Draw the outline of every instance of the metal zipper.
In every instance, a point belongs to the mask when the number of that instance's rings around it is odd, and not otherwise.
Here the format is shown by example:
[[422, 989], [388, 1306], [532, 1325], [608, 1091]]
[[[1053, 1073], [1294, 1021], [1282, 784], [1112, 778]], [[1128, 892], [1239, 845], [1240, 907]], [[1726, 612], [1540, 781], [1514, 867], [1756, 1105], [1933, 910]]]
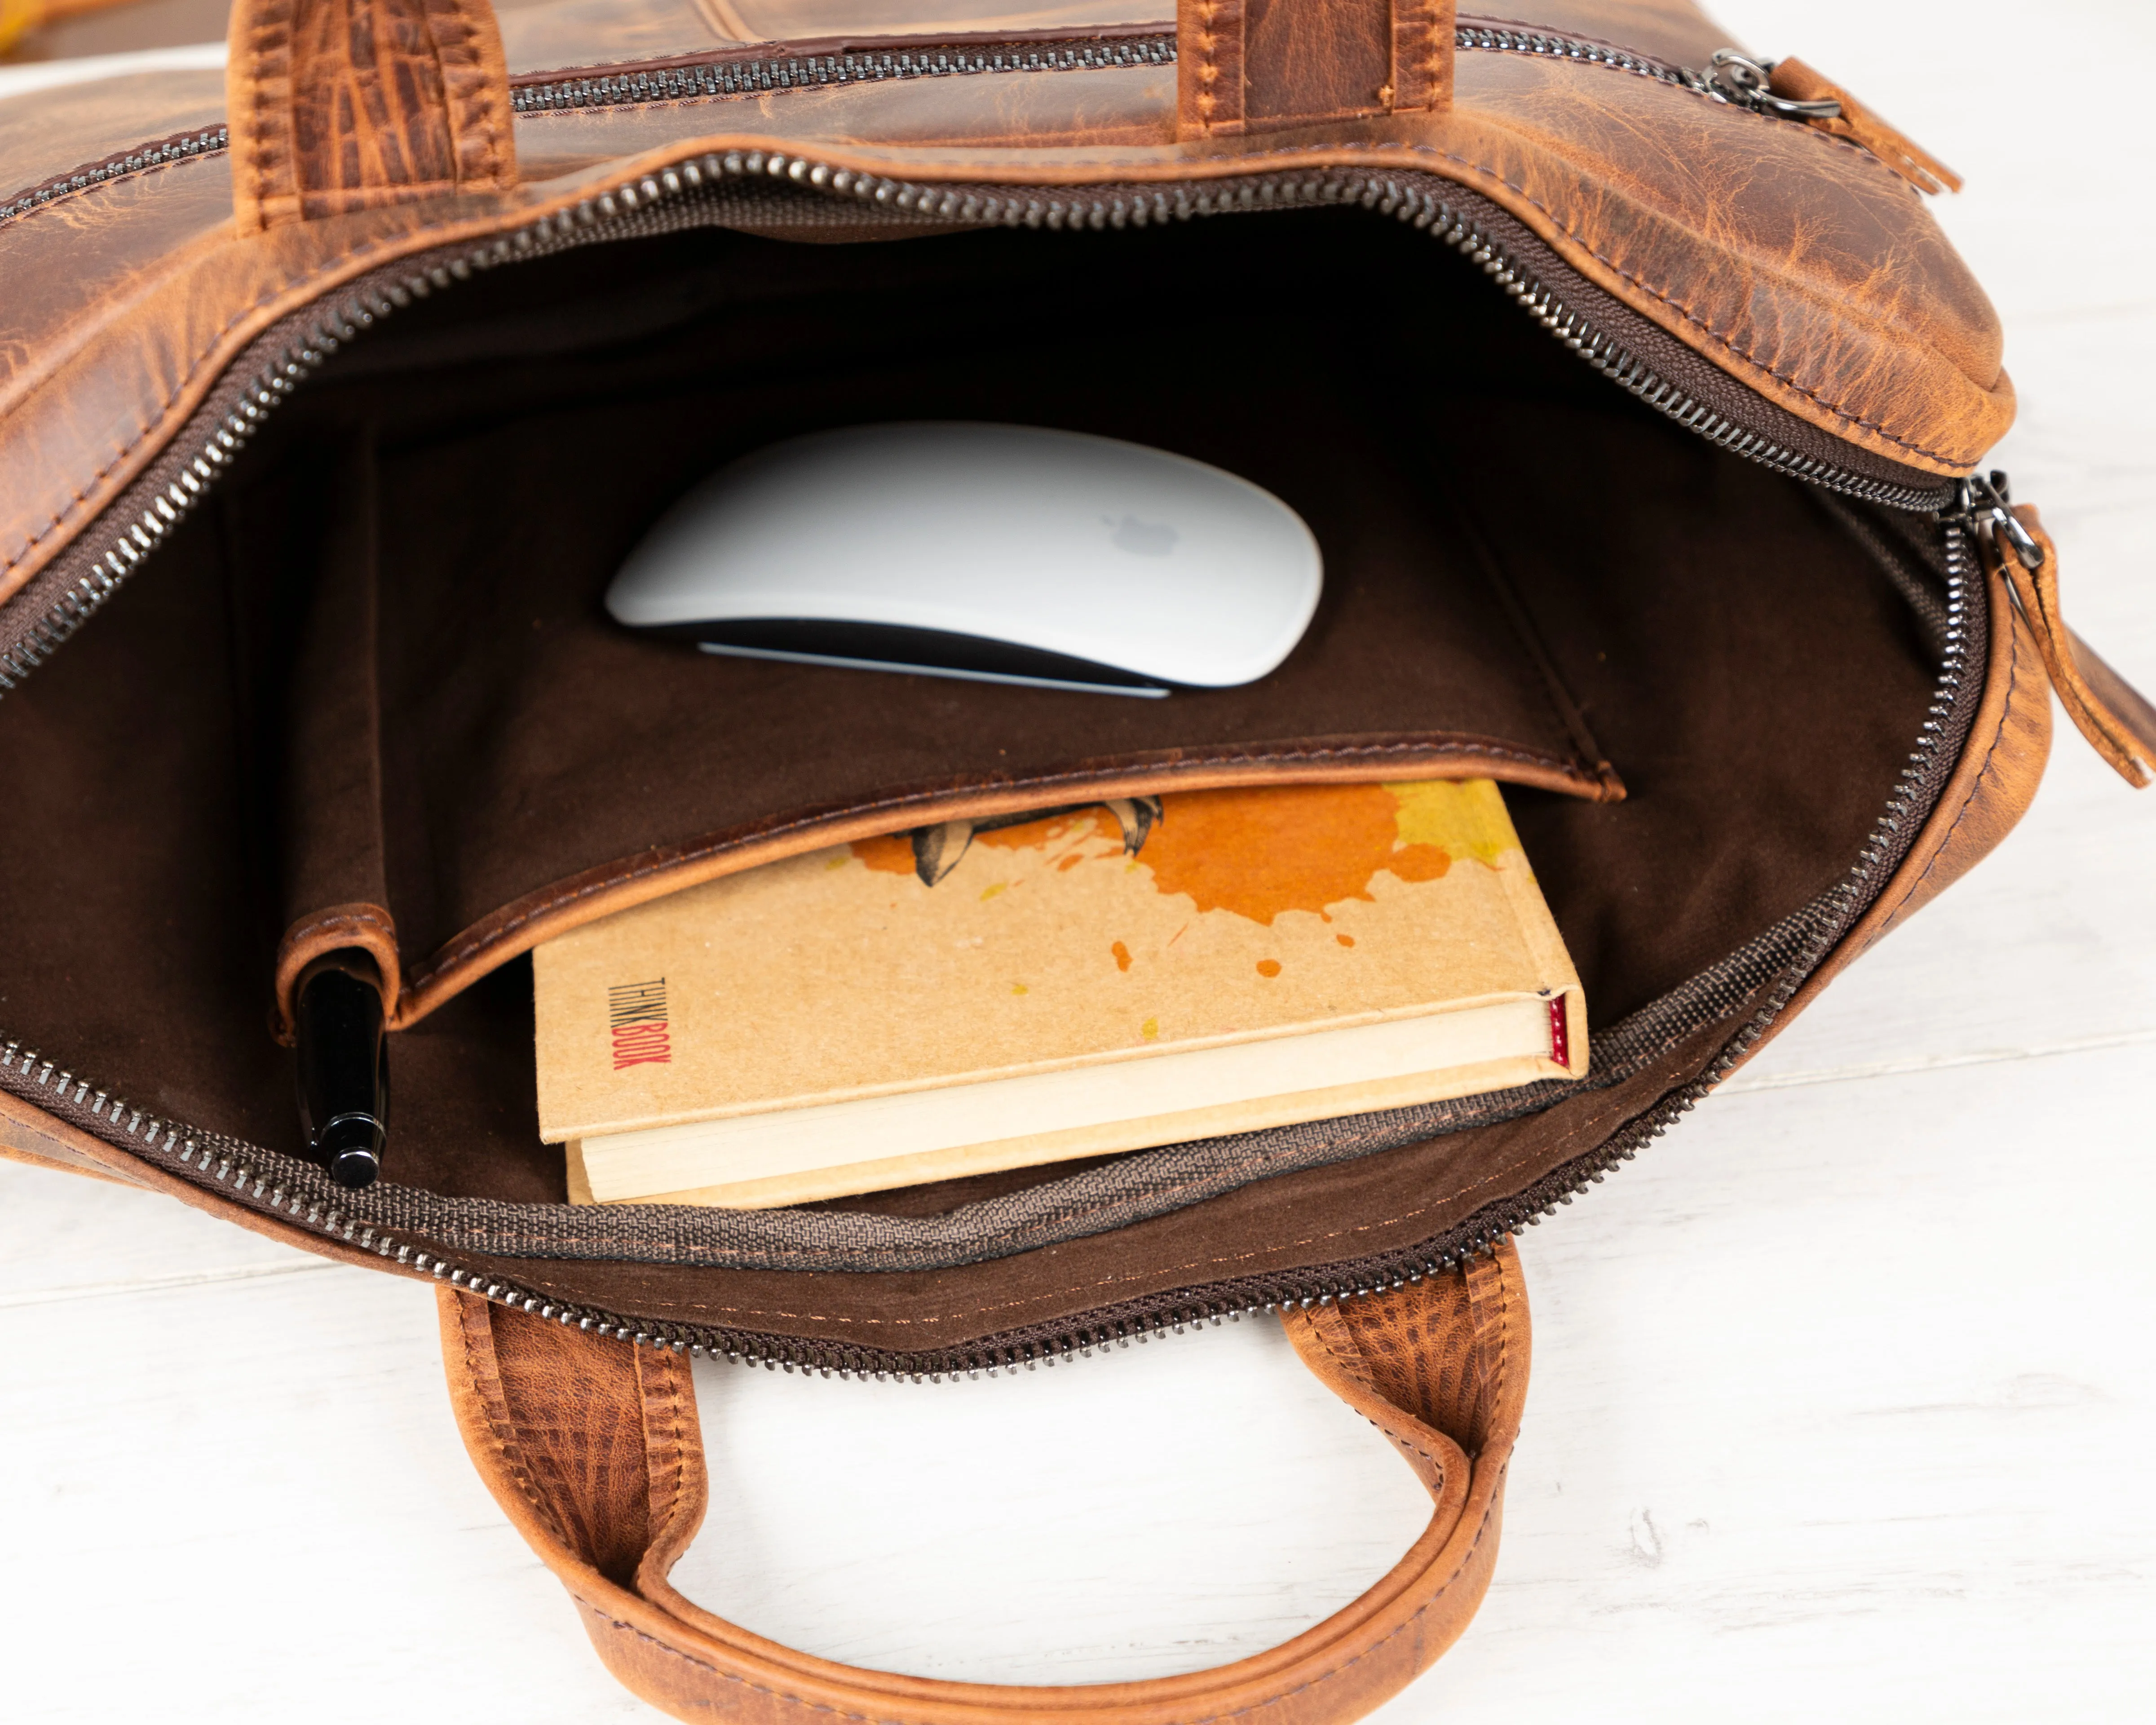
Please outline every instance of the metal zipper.
[[0, 206], [0, 224], [85, 190], [187, 159], [223, 152], [229, 145], [228, 128], [221, 125], [196, 132], [177, 134], [129, 148], [32, 186]]
[[[917, 38], [822, 53], [791, 53], [664, 63], [632, 69], [532, 73], [512, 81], [512, 106], [517, 114], [567, 111], [941, 76], [1107, 69], [1175, 64], [1178, 42], [1173, 29], [1153, 33], [975, 44], [921, 45]], [[1768, 87], [1774, 62], [1758, 63], [1731, 49], [1718, 50], [1704, 72], [1584, 37], [1495, 20], [1466, 19], [1455, 25], [1455, 49], [1558, 59], [1629, 72], [1775, 117], [1799, 120], [1838, 117], [1838, 101], [1796, 102], [1774, 95]]]
[[1177, 37], [1171, 32], [1135, 38], [969, 45], [917, 46], [680, 63], [631, 71], [584, 75], [542, 74], [532, 82], [512, 81], [512, 107], [520, 115], [955, 75], [1099, 69], [1174, 64]]
[[1907, 848], [1955, 757], [1967, 721], [1958, 702], [1983, 619], [1970, 601], [1975, 536], [2006, 516], [2000, 489], [1883, 480], [1798, 450], [1705, 404], [1599, 331], [1449, 201], [1391, 177], [1344, 170], [1253, 177], [1230, 183], [1049, 196], [1039, 188], [950, 188], [857, 173], [781, 151], [714, 153], [608, 193], [489, 244], [356, 291], [253, 378], [211, 398], [208, 436], [137, 480], [129, 520], [23, 633], [0, 639], [0, 690], [12, 689], [97, 611], [197, 505], [277, 405], [345, 343], [411, 301], [499, 264], [606, 238], [660, 230], [670, 206], [704, 188], [748, 180], [856, 199], [929, 221], [1093, 230], [1241, 211], [1352, 203], [1414, 223], [1465, 254], [1585, 361], [1661, 413], [1732, 452], [1824, 489], [1938, 518], [1944, 538], [1947, 625], [1942, 666], [1923, 730], [1873, 835], [1795, 958], [1774, 967], [1783, 981], [1708, 1070], [1598, 1149], [1420, 1252], [1148, 1300], [961, 1348], [911, 1354], [825, 1346], [758, 1332], [639, 1319], [556, 1299], [537, 1288], [454, 1262], [422, 1243], [345, 1214], [324, 1172], [295, 1158], [146, 1113], [13, 1042], [0, 1044], [0, 1085], [124, 1150], [155, 1152], [190, 1179], [393, 1262], [568, 1327], [668, 1350], [792, 1371], [924, 1381], [1034, 1368], [1259, 1311], [1328, 1304], [1395, 1289], [1452, 1270], [1572, 1201], [1693, 1107], [1758, 1040]]

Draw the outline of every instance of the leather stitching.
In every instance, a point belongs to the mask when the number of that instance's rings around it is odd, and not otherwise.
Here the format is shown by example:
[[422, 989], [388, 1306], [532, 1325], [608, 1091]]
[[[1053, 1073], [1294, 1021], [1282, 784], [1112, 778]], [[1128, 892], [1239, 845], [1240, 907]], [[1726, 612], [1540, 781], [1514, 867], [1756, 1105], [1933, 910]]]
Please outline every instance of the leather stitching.
[[[262, 96], [263, 21], [250, 18], [249, 68], [249, 110], [247, 117], [247, 147], [244, 159], [248, 177], [246, 194], [254, 225], [266, 226], [262, 209], [267, 179], [263, 157], [264, 145], [263, 123], [265, 110]], [[285, 40], [289, 76], [290, 20], [288, 13], [280, 23]]]
[[[686, 1436], [682, 1414], [677, 1364], [670, 1358], [660, 1363], [665, 1383], [665, 1409], [668, 1421], [668, 1440], [665, 1447], [673, 1461], [673, 1474], [665, 1522], [652, 1528], [651, 1545], [660, 1544], [662, 1534], [670, 1533], [680, 1517], [686, 1493]], [[647, 1427], [647, 1457], [654, 1466], [661, 1466], [656, 1450]], [[639, 1351], [636, 1363], [640, 1388], [646, 1368], [644, 1355]], [[647, 1410], [653, 1406], [653, 1397], [647, 1390], [641, 1398]]]
[[288, 947], [316, 933], [361, 926], [371, 927], [395, 940], [394, 923], [388, 917], [366, 910], [321, 915], [295, 925], [285, 932], [283, 943]]
[[507, 1414], [506, 1399], [499, 1413], [495, 1409], [495, 1397], [487, 1394], [490, 1385], [499, 1394], [501, 1385], [498, 1370], [481, 1368], [473, 1348], [473, 1330], [475, 1321], [491, 1326], [491, 1309], [481, 1301], [476, 1314], [467, 1302], [470, 1296], [458, 1295], [459, 1327], [467, 1378], [486, 1418], [490, 1434], [505, 1474], [511, 1479], [565, 1552], [570, 1543], [549, 1503], [545, 1500], [523, 1460], [511, 1417]]
[[[833, 822], [834, 815], [820, 813], [792, 819], [742, 837], [688, 841], [690, 847], [661, 861], [647, 861], [550, 896], [486, 932], [431, 959], [407, 979], [406, 999], [420, 995], [439, 978], [511, 938], [517, 931], [562, 907], [645, 879], [684, 868], [754, 841], [767, 841]], [[1399, 742], [1192, 755], [1176, 765], [1288, 765], [1332, 760], [1452, 755], [1516, 762], [1551, 768], [1586, 785], [1599, 783], [1576, 758], [1491, 745], [1446, 742]], [[1147, 769], [1115, 768], [1037, 774], [977, 788], [1023, 792], [1081, 784]], [[930, 807], [947, 792], [880, 798], [848, 806], [842, 813], [848, 819], [913, 807]]]
[[1197, 36], [1201, 52], [1195, 103], [1199, 126], [1209, 132], [1212, 117], [1218, 100], [1213, 92], [1219, 76], [1215, 57], [1216, 34], [1210, 27], [1218, 10], [1206, 0], [1199, 0], [1201, 20], [1206, 27]]
[[[1186, 1725], [1215, 1725], [1215, 1722], [1243, 1717], [1283, 1702], [1337, 1678], [1419, 1625], [1420, 1619], [1443, 1602], [1448, 1591], [1474, 1561], [1489, 1531], [1503, 1491], [1502, 1477], [1459, 1563], [1416, 1610], [1372, 1645], [1306, 1681], [1241, 1708], [1204, 1716], [1186, 1722]], [[762, 1684], [690, 1653], [619, 1617], [570, 1589], [576, 1603], [614, 1630], [623, 1631], [678, 1660], [749, 1691], [822, 1713], [867, 1725], [918, 1725], [916, 1722], [850, 1712]]]
[[[1347, 1377], [1370, 1390], [1376, 1398], [1391, 1406], [1399, 1407], [1378, 1390], [1359, 1351], [1352, 1362], [1339, 1353], [1327, 1332], [1327, 1327], [1313, 1318], [1308, 1322], [1309, 1331], [1322, 1348]], [[1365, 1414], [1366, 1420], [1396, 1445], [1423, 1458], [1439, 1476], [1434, 1488], [1441, 1491], [1448, 1471], [1443, 1460], [1372, 1416]], [[1410, 1410], [1401, 1407], [1398, 1409], [1419, 1425], [1423, 1423]]]
[[1502, 1405], [1509, 1366], [1510, 1337], [1510, 1310], [1512, 1301], [1512, 1277], [1504, 1256], [1492, 1254], [1498, 1282], [1498, 1322], [1499, 1332], [1497, 1357], [1491, 1389], [1492, 1405]]
[[435, 36], [432, 15], [428, 18], [430, 39], [436, 40], [437, 61], [441, 69], [445, 93], [454, 91], [459, 80], [466, 85], [461, 102], [452, 94], [448, 102], [449, 121], [453, 135], [463, 131], [462, 109], [476, 109], [484, 143], [482, 183], [501, 184], [510, 177], [505, 168], [498, 107], [486, 87], [485, 57], [472, 51], [480, 32], [477, 21], [468, 13], [462, 0], [456, 0], [450, 9], [462, 29], [461, 70], [467, 75], [461, 80], [454, 79]]

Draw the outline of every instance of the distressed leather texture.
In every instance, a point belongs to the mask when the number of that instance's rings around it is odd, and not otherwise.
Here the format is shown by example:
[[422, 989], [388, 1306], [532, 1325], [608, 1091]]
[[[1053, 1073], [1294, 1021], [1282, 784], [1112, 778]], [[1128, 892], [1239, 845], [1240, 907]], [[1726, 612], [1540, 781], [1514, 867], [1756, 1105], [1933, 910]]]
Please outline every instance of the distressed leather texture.
[[470, 188], [506, 189], [516, 181], [506, 64], [489, 0], [237, 0], [232, 17], [227, 87], [235, 227], [242, 234], [288, 222]]
[[[1310, 7], [1289, 0], [1239, 11], [1245, 49], [1237, 120], [1194, 114], [1190, 42], [1173, 64], [954, 76], [527, 112], [507, 120], [508, 78], [712, 53], [756, 40], [889, 44], [998, 39], [1009, 20], [773, 3], [721, 28], [679, 0], [521, 10], [505, 50], [483, 0], [293, 0], [237, 9], [228, 85], [232, 146], [127, 170], [0, 222], [0, 459], [12, 481], [0, 499], [0, 598], [20, 588], [152, 459], [250, 337], [367, 270], [449, 240], [506, 234], [717, 147], [784, 147], [838, 167], [938, 182], [1070, 186], [1212, 180], [1285, 166], [1414, 171], [1455, 181], [1514, 214], [1578, 273], [1768, 401], [1854, 447], [1927, 474], [1965, 473], [2010, 422], [2013, 400], [1990, 304], [1897, 171], [1850, 141], [1731, 106], [1639, 73], [1555, 55], [1443, 49], [1440, 5]], [[120, 90], [90, 84], [0, 104], [0, 201], [203, 124], [204, 78], [198, 74]], [[1720, 33], [1689, 4], [1532, 1], [1523, 21], [1700, 65]], [[1127, 35], [1131, 21], [1083, 7], [1026, 18], [1031, 38]], [[1198, 31], [1195, 8], [1157, 28]]]
[[1185, 139], [1221, 137], [1378, 115], [1424, 112], [1447, 105], [1451, 97], [1455, 9], [1450, 0], [1180, 0], [1178, 18], [1178, 136]]
[[788, 1649], [702, 1611], [666, 1579], [705, 1517], [707, 1485], [689, 1366], [676, 1354], [598, 1340], [449, 1288], [439, 1293], [443, 1350], [451, 1399], [470, 1455], [504, 1512], [571, 1594], [600, 1657], [629, 1689], [675, 1717], [808, 1725], [832, 1715], [905, 1725], [989, 1725], [1081, 1718], [1104, 1725], [1173, 1725], [1255, 1712], [1307, 1725], [1357, 1719], [1412, 1680], [1457, 1639], [1486, 1590], [1498, 1546], [1505, 1471], [1519, 1430], [1532, 1350], [1528, 1313], [1517, 1255], [1508, 1240], [1464, 1270], [1426, 1278], [1388, 1296], [1284, 1314], [1288, 1337], [1312, 1371], [1391, 1440], [1432, 1496], [1432, 1520], [1402, 1560], [1353, 1604], [1278, 1649], [1218, 1669], [1174, 1678], [1065, 1689], [941, 1681], [852, 1668]]

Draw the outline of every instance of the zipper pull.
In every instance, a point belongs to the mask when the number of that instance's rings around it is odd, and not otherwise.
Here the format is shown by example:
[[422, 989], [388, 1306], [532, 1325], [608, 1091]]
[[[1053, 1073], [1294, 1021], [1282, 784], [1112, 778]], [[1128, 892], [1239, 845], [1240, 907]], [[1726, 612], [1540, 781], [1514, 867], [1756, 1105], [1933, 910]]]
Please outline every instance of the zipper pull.
[[1757, 62], [1729, 49], [1716, 51], [1710, 62], [1709, 93], [1757, 111], [1811, 125], [1862, 146], [1921, 192], [1932, 194], [1963, 189], [1962, 178], [1832, 81], [1794, 56], [1771, 62]]
[[1794, 92], [1779, 91], [1774, 86], [1774, 75], [1778, 62], [1757, 62], [1732, 49], [1722, 49], [1712, 54], [1707, 80], [1708, 92], [1737, 105], [1782, 118], [1800, 121], [1831, 121], [1840, 118], [1843, 110], [1839, 90], [1825, 96], [1806, 97]]
[[2005, 580], [2035, 638], [2048, 676], [2068, 715], [2097, 752], [2130, 784], [2138, 788], [2149, 784], [2156, 762], [2156, 709], [2066, 626], [2061, 611], [2057, 552], [2032, 506], [2013, 506], [2006, 474], [1994, 470], [1988, 478], [1973, 475], [1958, 482], [1956, 507], [1947, 514], [1977, 537], [1988, 567]]

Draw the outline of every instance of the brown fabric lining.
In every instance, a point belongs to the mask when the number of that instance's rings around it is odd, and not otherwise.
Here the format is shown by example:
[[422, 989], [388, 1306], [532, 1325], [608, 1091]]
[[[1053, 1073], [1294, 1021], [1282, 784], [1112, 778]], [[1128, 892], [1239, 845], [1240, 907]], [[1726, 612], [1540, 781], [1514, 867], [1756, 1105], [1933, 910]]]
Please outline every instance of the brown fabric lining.
[[[319, 774], [307, 788], [345, 812], [295, 809], [285, 823], [342, 855], [383, 851], [408, 983], [403, 1024], [542, 937], [660, 891], [791, 851], [970, 809], [1239, 779], [1487, 774], [1592, 797], [1622, 794], [1615, 777], [1483, 562], [1453, 536], [1397, 410], [1355, 383], [1347, 332], [1317, 324], [1270, 367], [1188, 396], [1136, 386], [1111, 366], [1009, 373], [1005, 283], [942, 275], [885, 290], [886, 315], [921, 319], [934, 368], [879, 351], [803, 363], [766, 333], [832, 290], [818, 283], [692, 326], [711, 350], [685, 363], [682, 336], [596, 368], [571, 358], [547, 368], [545, 399], [518, 403], [532, 367], [521, 353], [454, 370], [416, 397], [401, 381], [323, 378], [295, 409], [325, 428], [320, 443], [298, 431], [280, 469], [254, 489], [306, 492], [328, 463], [339, 495], [375, 480], [383, 836], [352, 831], [372, 811], [339, 775]], [[914, 416], [1019, 418], [1160, 443], [1254, 478], [1299, 508], [1327, 547], [1328, 587], [1317, 620], [1287, 665], [1258, 685], [1149, 702], [717, 659], [620, 630], [598, 606], [607, 579], [657, 512], [695, 480], [749, 447], [837, 420]], [[1253, 347], [1295, 309], [1286, 287], [1219, 319], [1231, 347]], [[302, 583], [336, 605], [337, 580], [304, 581], [281, 546], [250, 578], [262, 588]], [[750, 240], [690, 235], [732, 277]], [[336, 444], [336, 429], [372, 420], [381, 428], [371, 449]], [[342, 879], [340, 865], [300, 856], [288, 876]], [[366, 895], [346, 891], [290, 905], [292, 919]], [[295, 675], [294, 711], [336, 695]], [[323, 548], [334, 570], [359, 535], [331, 532]], [[1039, 280], [1034, 292], [1081, 295], [1093, 285]], [[573, 510], [533, 508], [548, 497], [575, 498]], [[546, 266], [574, 280], [585, 258]], [[434, 331], [408, 336], [429, 354]]]
[[[1448, 511], [1464, 504], [1574, 709], [1625, 773], [1630, 799], [1606, 804], [1522, 789], [1507, 798], [1604, 1029], [1711, 965], [1840, 878], [1894, 783], [1930, 697], [1920, 629], [1861, 546], [1794, 486], [1650, 417], [1584, 370], [1429, 240], [1344, 213], [1224, 221], [1144, 234], [968, 236], [842, 251], [704, 234], [509, 270], [409, 313], [405, 347], [370, 337], [284, 410], [275, 434], [97, 622], [0, 710], [18, 817], [0, 829], [0, 911], [11, 930], [0, 1024], [147, 1106], [272, 1147], [295, 1143], [289, 1064], [266, 1029], [274, 953], [292, 892], [283, 795], [295, 659], [326, 552], [322, 502], [352, 424], [379, 424], [382, 871], [408, 962], [510, 902], [654, 841], [654, 802], [679, 832], [707, 834], [634, 734], [587, 737], [577, 717], [620, 698], [622, 668], [707, 672], [710, 660], [603, 635], [590, 614], [599, 586], [644, 521], [730, 449], [870, 411], [1035, 418], [1163, 443], [1248, 472], [1305, 510], [1342, 571], [1375, 547], [1384, 578], [1342, 582], [1311, 650], [1353, 645], [1348, 601], [1488, 594]], [[958, 1271], [855, 1276], [519, 1262], [516, 1278], [592, 1304], [812, 1334], [1037, 1316], [1078, 1289], [1147, 1291], [1221, 1263], [1269, 1270], [1380, 1246], [1524, 1186], [1653, 1101], [1716, 1040], [1709, 1026], [1634, 1081], [1530, 1117], [1272, 1180], [1081, 1244]], [[511, 964], [475, 983], [396, 1040], [396, 1178], [449, 1197], [559, 1201], [561, 1161], [533, 1132], [528, 971]], [[952, 747], [1033, 751], [1036, 765], [1067, 772], [1075, 721], [1048, 707], [978, 742], [989, 691], [864, 676], [863, 704], [760, 732], [677, 706], [724, 764], [694, 788], [771, 819], [870, 731], [888, 784], [952, 774]], [[1258, 743], [1366, 735], [1384, 700], [1427, 703], [1422, 644], [1383, 627], [1333, 675], [1287, 699], [1269, 681], [1219, 734]], [[1574, 733], [1536, 675], [1476, 685], [1513, 701], [1501, 732], [1576, 759]], [[1164, 318], [1199, 317], [1214, 364], [1177, 371]], [[792, 701], [802, 685], [780, 667], [743, 666], [734, 694]], [[1072, 696], [1091, 740], [1129, 702]], [[967, 1200], [957, 1191], [867, 1202], [930, 1214]], [[598, 329], [634, 339], [588, 352]], [[1478, 640], [1514, 639], [1485, 615]], [[617, 765], [583, 782], [562, 766]]]

